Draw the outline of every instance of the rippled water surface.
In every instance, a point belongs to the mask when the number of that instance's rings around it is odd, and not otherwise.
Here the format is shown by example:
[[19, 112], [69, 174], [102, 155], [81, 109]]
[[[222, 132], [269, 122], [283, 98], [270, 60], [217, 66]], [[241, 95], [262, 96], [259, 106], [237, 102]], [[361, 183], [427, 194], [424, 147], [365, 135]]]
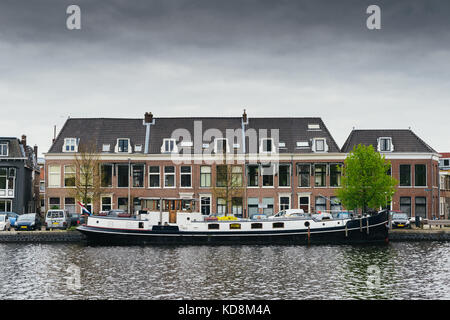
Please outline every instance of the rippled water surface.
[[[66, 244], [0, 244], [0, 299], [450, 299], [450, 243], [435, 242], [409, 243], [404, 242], [378, 246], [164, 246], [107, 247]], [[77, 283], [77, 269], [80, 275]]]

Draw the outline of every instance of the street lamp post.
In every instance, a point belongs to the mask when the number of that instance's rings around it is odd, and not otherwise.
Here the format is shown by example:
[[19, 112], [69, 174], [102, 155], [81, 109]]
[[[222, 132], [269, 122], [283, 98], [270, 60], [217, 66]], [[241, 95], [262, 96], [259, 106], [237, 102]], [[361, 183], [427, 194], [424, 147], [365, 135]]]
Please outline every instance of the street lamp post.
[[128, 169], [129, 173], [128, 189], [128, 212], [131, 216], [131, 206], [130, 199], [131, 183], [130, 179], [131, 175], [131, 158], [128, 158]]

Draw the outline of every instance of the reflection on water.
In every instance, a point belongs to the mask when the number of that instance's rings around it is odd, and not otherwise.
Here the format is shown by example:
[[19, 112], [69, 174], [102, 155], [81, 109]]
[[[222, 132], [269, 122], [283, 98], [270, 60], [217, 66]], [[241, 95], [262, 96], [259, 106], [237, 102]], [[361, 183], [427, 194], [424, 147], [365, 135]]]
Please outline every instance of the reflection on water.
[[[450, 243], [434, 242], [418, 243], [392, 243], [386, 246], [187, 246], [159, 246], [103, 247], [67, 244], [0, 244], [0, 299], [6, 299], [450, 299], [450, 264], [449, 259]], [[69, 286], [74, 276], [74, 268], [80, 270], [79, 286]]]

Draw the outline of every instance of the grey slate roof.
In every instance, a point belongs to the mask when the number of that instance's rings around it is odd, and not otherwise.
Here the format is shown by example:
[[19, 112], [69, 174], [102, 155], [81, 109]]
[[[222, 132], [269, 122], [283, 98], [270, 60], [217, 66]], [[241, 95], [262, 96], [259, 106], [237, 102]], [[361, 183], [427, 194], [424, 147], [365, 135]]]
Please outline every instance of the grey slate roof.
[[[145, 149], [145, 141], [146, 127], [143, 123], [143, 119], [119, 119], [97, 118], [92, 119], [86, 118], [69, 118], [61, 130], [55, 142], [50, 148], [49, 153], [61, 153], [65, 138], [79, 138], [81, 144], [91, 140], [95, 141], [100, 153], [104, 144], [111, 144], [110, 152], [114, 152], [114, 147], [118, 138], [130, 138], [131, 145], [142, 144], [142, 153]], [[249, 118], [246, 130], [253, 129], [259, 133], [261, 129], [267, 129], [267, 137], [271, 137], [270, 129], [279, 129], [279, 141], [285, 143], [286, 148], [280, 149], [280, 153], [310, 153], [312, 148], [300, 149], [296, 148], [297, 141], [308, 141], [311, 147], [311, 138], [325, 138], [329, 148], [328, 152], [340, 152], [339, 148], [321, 118]], [[194, 128], [196, 122], [197, 128], [201, 127], [202, 143], [211, 143], [216, 136], [213, 132], [218, 130], [223, 138], [227, 136], [227, 130], [235, 131], [242, 128], [241, 117], [172, 117], [168, 118], [153, 118], [154, 122], [150, 127], [149, 154], [161, 154], [161, 147], [164, 139], [171, 138], [173, 132], [178, 129], [180, 133], [189, 133], [190, 141], [194, 142]], [[308, 124], [316, 124], [320, 125], [320, 130], [308, 130]], [[229, 141], [231, 149], [234, 142], [242, 145], [241, 138], [233, 142]], [[246, 139], [247, 153], [249, 139]], [[258, 133], [258, 146], [261, 137]], [[190, 152], [195, 152], [193, 147]]]
[[421, 139], [412, 131], [408, 129], [373, 129], [371, 130], [353, 130], [348, 137], [341, 150], [346, 153], [352, 151], [354, 146], [359, 144], [366, 145], [373, 145], [376, 150], [377, 147], [377, 139], [381, 137], [391, 137], [394, 148], [394, 152], [409, 152], [437, 153], [434, 149]]
[[0, 143], [3, 142], [7, 142], [8, 144], [8, 156], [6, 157], [2, 156], [1, 158], [24, 158], [25, 156], [23, 146], [22, 148], [20, 142], [17, 138], [7, 137], [0, 137]]
[[114, 152], [114, 147], [116, 144], [118, 138], [129, 138], [132, 146], [139, 144], [143, 145], [142, 150], [144, 150], [145, 136], [145, 127], [143, 124], [143, 119], [100, 118], [69, 118], [64, 125], [59, 134], [55, 142], [50, 148], [49, 153], [61, 153], [64, 143], [64, 138], [79, 138], [79, 145], [88, 143], [95, 142], [99, 151], [102, 151], [102, 144], [110, 144], [110, 152]]

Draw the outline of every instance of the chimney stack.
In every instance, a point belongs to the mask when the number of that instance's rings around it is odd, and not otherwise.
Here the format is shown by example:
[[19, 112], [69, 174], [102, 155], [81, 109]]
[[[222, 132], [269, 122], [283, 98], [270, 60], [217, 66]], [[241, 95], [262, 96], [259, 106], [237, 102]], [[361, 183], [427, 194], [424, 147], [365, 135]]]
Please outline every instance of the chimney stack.
[[22, 144], [25, 149], [27, 145], [26, 135], [22, 135], [21, 140], [21, 144]]
[[153, 114], [151, 112], [147, 112], [145, 113], [144, 122], [147, 123], [152, 123], [153, 121]]
[[34, 145], [34, 153], [37, 160], [38, 157], [38, 146], [36, 145]]
[[244, 124], [245, 123], [247, 123], [247, 117], [246, 110], [245, 108], [242, 116]]

